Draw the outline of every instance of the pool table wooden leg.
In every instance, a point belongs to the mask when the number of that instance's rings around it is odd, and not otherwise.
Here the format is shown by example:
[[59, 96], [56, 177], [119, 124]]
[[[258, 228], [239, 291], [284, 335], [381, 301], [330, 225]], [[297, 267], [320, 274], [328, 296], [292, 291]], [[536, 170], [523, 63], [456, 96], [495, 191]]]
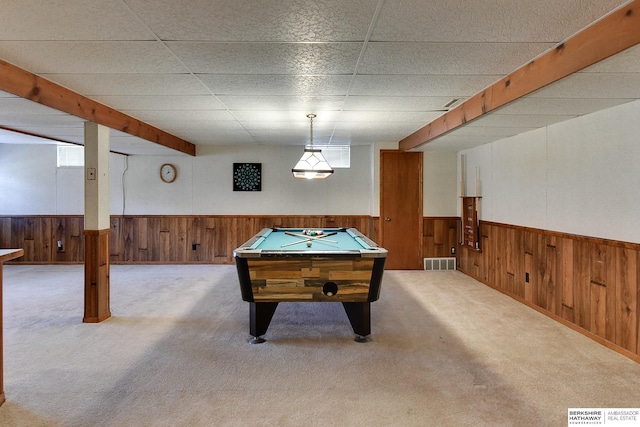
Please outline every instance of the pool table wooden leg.
[[278, 304], [277, 302], [264, 302], [258, 303], [254, 302], [250, 302], [250, 333], [253, 337], [249, 342], [253, 344], [262, 343], [266, 341], [260, 336], [265, 334]]
[[369, 340], [368, 336], [371, 334], [370, 311], [370, 302], [343, 302], [342, 304], [349, 319], [355, 334], [356, 334], [356, 342], [368, 342]]

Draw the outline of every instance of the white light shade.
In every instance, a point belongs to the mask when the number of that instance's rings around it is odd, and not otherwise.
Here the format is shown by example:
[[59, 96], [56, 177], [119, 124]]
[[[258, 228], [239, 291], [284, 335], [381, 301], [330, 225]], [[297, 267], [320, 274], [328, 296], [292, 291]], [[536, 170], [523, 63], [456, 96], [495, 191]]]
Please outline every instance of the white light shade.
[[324, 179], [331, 175], [334, 171], [322, 155], [321, 150], [308, 147], [305, 147], [303, 155], [292, 170], [293, 175], [295, 178], [316, 179]]

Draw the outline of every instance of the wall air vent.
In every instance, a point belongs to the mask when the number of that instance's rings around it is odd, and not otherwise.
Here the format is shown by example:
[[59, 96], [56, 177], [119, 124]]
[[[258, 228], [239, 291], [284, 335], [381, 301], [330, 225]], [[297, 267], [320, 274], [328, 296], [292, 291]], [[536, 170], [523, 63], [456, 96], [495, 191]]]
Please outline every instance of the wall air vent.
[[424, 258], [424, 270], [429, 271], [441, 271], [456, 270], [456, 257], [444, 257], [442, 258]]

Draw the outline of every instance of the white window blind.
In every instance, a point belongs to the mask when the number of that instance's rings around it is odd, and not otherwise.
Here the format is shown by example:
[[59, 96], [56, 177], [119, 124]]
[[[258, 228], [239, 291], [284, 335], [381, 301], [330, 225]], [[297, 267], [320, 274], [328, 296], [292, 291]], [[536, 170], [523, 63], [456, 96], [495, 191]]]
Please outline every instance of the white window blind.
[[313, 147], [322, 149], [322, 154], [325, 158], [331, 167], [336, 168], [350, 168], [350, 145], [331, 145], [323, 146], [317, 144]]
[[57, 167], [84, 167], [84, 146], [66, 145], [57, 145]]

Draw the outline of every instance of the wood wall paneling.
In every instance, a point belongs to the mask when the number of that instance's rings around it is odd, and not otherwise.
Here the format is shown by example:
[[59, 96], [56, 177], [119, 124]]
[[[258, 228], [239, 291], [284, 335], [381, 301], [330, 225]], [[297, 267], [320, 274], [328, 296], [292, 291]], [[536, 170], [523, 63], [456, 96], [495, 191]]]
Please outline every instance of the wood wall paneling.
[[[114, 216], [110, 217], [109, 254], [111, 263], [200, 263], [233, 264], [233, 250], [264, 227], [354, 227], [369, 236], [374, 236], [378, 226], [379, 219], [366, 216]], [[25, 247], [25, 255], [18, 263], [48, 264], [53, 263], [84, 263], [85, 256], [84, 220], [82, 216], [42, 216], [12, 217], [0, 217], [0, 241], [3, 247]], [[440, 234], [444, 235], [448, 227], [442, 224]], [[57, 241], [62, 242], [62, 250], [58, 249]]]
[[[481, 251], [468, 249], [459, 244], [461, 221], [459, 217], [424, 217], [423, 222], [423, 253], [425, 257], [451, 257], [451, 247], [456, 247], [459, 270], [504, 293], [623, 353], [640, 359], [640, 318], [639, 314], [640, 245], [482, 221], [480, 227]], [[233, 264], [232, 251], [262, 228], [274, 226], [289, 227], [354, 227], [371, 237], [379, 235], [380, 217], [362, 216], [112, 216], [108, 242], [110, 263], [188, 263]], [[85, 240], [82, 216], [40, 216], [20, 217], [0, 216], [0, 245], [4, 247], [24, 247], [24, 256], [12, 263], [40, 264], [61, 263], [83, 263], [85, 256]], [[62, 241], [62, 250], [58, 250], [57, 241]]]
[[[640, 320], [638, 315], [640, 267], [638, 256], [640, 245], [631, 243], [579, 236], [496, 223], [481, 222], [482, 253], [462, 247], [458, 260], [460, 270], [490, 286], [581, 332], [595, 340], [635, 360], [640, 362]], [[529, 272], [529, 283], [524, 279]]]

